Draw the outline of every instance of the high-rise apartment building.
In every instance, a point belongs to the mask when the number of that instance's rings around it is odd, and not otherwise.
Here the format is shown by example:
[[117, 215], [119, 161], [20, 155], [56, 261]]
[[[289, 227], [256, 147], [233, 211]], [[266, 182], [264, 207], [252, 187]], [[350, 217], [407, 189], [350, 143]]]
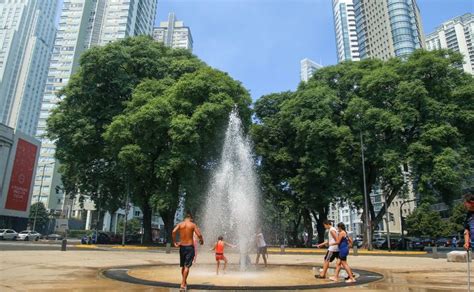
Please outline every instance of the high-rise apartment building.
[[307, 58], [306, 58], [300, 61], [300, 77], [301, 81], [307, 82], [311, 77], [314, 73], [314, 72], [323, 67], [323, 66]]
[[468, 13], [461, 16], [454, 18], [443, 23], [433, 32], [426, 36], [426, 47], [428, 50], [443, 49], [441, 48], [450, 49], [459, 52], [464, 55], [464, 63], [462, 67], [465, 72], [472, 74], [474, 74], [474, 14]]
[[424, 48], [424, 37], [419, 9], [415, 0], [353, 0], [358, 41], [359, 45], [359, 54], [361, 59], [370, 58], [378, 58], [384, 60], [394, 57], [403, 57], [411, 53], [418, 48]]
[[0, 122], [31, 136], [35, 135], [47, 73], [55, 35], [55, 26], [54, 22], [57, 5], [57, 0], [46, 1], [40, 0], [9, 0], [0, 2]]
[[187, 50], [192, 51], [193, 47], [193, 41], [190, 28], [184, 25], [184, 21], [178, 21], [174, 13], [170, 13], [168, 17], [168, 21], [160, 23], [160, 26], [155, 28], [153, 35], [154, 39], [159, 42], [163, 42], [166, 46], [174, 48], [182, 48]]
[[355, 16], [353, 0], [333, 0], [333, 11], [337, 50], [338, 62], [349, 61], [347, 60], [357, 61], [360, 59], [359, 52]]
[[54, 157], [55, 153], [55, 143], [45, 138], [47, 119], [61, 97], [57, 97], [57, 93], [67, 84], [71, 75], [77, 70], [80, 56], [84, 50], [96, 45], [104, 45], [112, 41], [135, 35], [152, 35], [156, 9], [156, 0], [64, 0], [63, 6], [59, 22], [59, 27], [51, 59], [37, 130], [37, 135], [42, 141], [41, 151], [33, 193], [33, 202], [43, 201], [48, 209], [57, 210], [64, 210], [65, 197], [61, 189], [61, 179], [57, 170], [58, 164]]

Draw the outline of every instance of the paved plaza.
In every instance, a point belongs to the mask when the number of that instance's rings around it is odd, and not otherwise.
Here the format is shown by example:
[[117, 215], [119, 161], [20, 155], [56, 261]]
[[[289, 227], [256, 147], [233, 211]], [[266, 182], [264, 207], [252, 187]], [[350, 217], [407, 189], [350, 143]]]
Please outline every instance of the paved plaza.
[[[166, 280], [173, 281], [173, 276], [179, 284], [179, 276], [178, 255], [174, 252], [167, 254], [163, 251], [141, 250], [112, 250], [78, 249], [65, 252], [50, 250], [41, 250], [3, 251], [0, 260], [0, 291], [178, 291], [173, 288], [161, 288], [123, 282], [106, 278], [103, 274], [105, 270], [127, 266], [149, 266], [156, 265], [160, 273], [167, 274], [163, 269], [164, 265], [170, 270]], [[340, 291], [341, 289], [353, 291], [388, 291], [467, 291], [467, 276], [466, 263], [449, 263], [444, 259], [435, 259], [419, 256], [374, 256], [362, 255], [349, 257], [349, 263], [356, 269], [380, 273], [385, 277], [381, 280], [363, 285], [355, 285], [345, 288], [318, 289], [318, 291]], [[269, 261], [271, 265], [270, 269], [274, 269], [279, 265], [299, 265], [297, 270], [304, 274], [308, 274], [318, 269], [322, 261], [322, 254], [270, 254]], [[198, 263], [192, 268], [189, 284], [192, 288], [193, 270], [197, 273], [201, 267], [213, 264], [212, 254], [202, 251], [198, 256]], [[129, 273], [140, 278], [160, 277], [149, 272], [141, 273], [139, 268]], [[230, 263], [238, 263], [237, 255], [229, 254]], [[309, 277], [308, 278], [309, 285], [319, 283]], [[231, 269], [227, 274], [218, 277], [233, 277]], [[209, 274], [211, 280], [216, 276]]]

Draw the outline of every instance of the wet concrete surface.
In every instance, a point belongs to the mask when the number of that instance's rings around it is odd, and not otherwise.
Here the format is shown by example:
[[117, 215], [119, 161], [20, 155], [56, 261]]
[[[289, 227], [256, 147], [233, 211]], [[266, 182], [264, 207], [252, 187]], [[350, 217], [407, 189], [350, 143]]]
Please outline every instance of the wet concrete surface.
[[[128, 265], [167, 265], [162, 273], [179, 276], [178, 255], [152, 252], [106, 251], [93, 251], [87, 250], [62, 252], [46, 250], [42, 251], [2, 251], [0, 258], [0, 291], [179, 291], [173, 288], [161, 288], [127, 283], [106, 278], [102, 274], [103, 270]], [[349, 262], [352, 267], [384, 274], [384, 279], [372, 283], [341, 288], [321, 289], [316, 291], [408, 291], [412, 292], [467, 291], [467, 263], [449, 263], [444, 259], [432, 259], [424, 257], [417, 258], [413, 257], [349, 256]], [[320, 267], [322, 260], [322, 256], [307, 255], [270, 255], [269, 261], [273, 265], [290, 265], [295, 264], [307, 266], [307, 270], [302, 269], [301, 273], [309, 274], [313, 267]], [[212, 254], [199, 254], [198, 262], [191, 270], [191, 281], [194, 270], [199, 277], [198, 269], [199, 265], [213, 265]], [[234, 255], [229, 255], [230, 263], [237, 263], [239, 259]], [[316, 281], [311, 278], [307, 281]]]

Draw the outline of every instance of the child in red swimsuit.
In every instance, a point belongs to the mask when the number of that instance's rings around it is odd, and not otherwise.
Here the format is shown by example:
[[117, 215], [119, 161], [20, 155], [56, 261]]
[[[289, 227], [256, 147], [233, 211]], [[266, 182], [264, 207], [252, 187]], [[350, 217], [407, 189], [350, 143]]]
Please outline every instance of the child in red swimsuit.
[[215, 251], [215, 255], [217, 266], [216, 272], [217, 276], [219, 273], [220, 261], [223, 260], [224, 262], [224, 266], [223, 270], [225, 274], [228, 261], [226, 257], [224, 255], [224, 250], [225, 246], [229, 246], [230, 247], [235, 248], [236, 246], [226, 242], [223, 240], [223, 236], [219, 236], [217, 241], [215, 245], [211, 250], [211, 251]]

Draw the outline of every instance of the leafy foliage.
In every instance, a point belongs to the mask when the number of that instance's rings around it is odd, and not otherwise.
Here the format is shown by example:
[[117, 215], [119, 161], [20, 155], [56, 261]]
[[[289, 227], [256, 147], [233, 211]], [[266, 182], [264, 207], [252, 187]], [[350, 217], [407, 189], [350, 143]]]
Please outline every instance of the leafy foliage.
[[[360, 208], [362, 201], [361, 136], [364, 140], [366, 179], [368, 191], [379, 188], [390, 203], [397, 196], [403, 198], [411, 188], [419, 197], [433, 197], [449, 203], [460, 196], [462, 188], [472, 184], [474, 110], [472, 100], [474, 93], [474, 78], [458, 68], [462, 59], [459, 54], [444, 50], [430, 52], [418, 50], [405, 60], [393, 59], [386, 62], [374, 59], [357, 62], [346, 62], [318, 70], [307, 83], [301, 83], [296, 91], [265, 95], [257, 101], [255, 107], [257, 122], [252, 131], [256, 144], [256, 149], [261, 161], [260, 168], [265, 195], [282, 204], [289, 200], [304, 214], [310, 210], [318, 222], [318, 232], [322, 232], [321, 220], [326, 219], [328, 203], [346, 199]], [[370, 202], [369, 210], [372, 226], [377, 226], [385, 213], [385, 206], [377, 214]]]
[[447, 227], [447, 222], [442, 220], [441, 216], [437, 211], [433, 211], [428, 203], [424, 203], [417, 207], [414, 212], [407, 216], [406, 221], [406, 229], [409, 235], [414, 236], [426, 236], [430, 237], [435, 238], [442, 236], [450, 236], [449, 231]]
[[56, 156], [61, 162], [61, 170], [66, 190], [70, 193], [90, 196], [101, 207], [112, 212], [125, 205], [126, 194], [130, 191], [132, 202], [140, 207], [144, 215], [145, 243], [151, 240], [151, 214], [154, 209], [164, 218], [166, 229], [171, 230], [179, 198], [185, 195], [188, 202], [198, 201], [203, 187], [203, 179], [216, 156], [221, 130], [230, 111], [236, 104], [247, 127], [250, 123], [250, 97], [245, 89], [226, 74], [210, 68], [186, 50], [169, 49], [147, 37], [134, 37], [111, 43], [103, 47], [95, 47], [87, 51], [81, 56], [80, 67], [60, 94], [62, 99], [48, 121], [48, 136], [56, 141], [57, 149]]
[[37, 202], [33, 204], [32, 204], [30, 208], [29, 219], [29, 224], [33, 229], [33, 225], [36, 217], [36, 220], [35, 231], [42, 232], [44, 231], [49, 220], [49, 215], [47, 210], [42, 202]]

